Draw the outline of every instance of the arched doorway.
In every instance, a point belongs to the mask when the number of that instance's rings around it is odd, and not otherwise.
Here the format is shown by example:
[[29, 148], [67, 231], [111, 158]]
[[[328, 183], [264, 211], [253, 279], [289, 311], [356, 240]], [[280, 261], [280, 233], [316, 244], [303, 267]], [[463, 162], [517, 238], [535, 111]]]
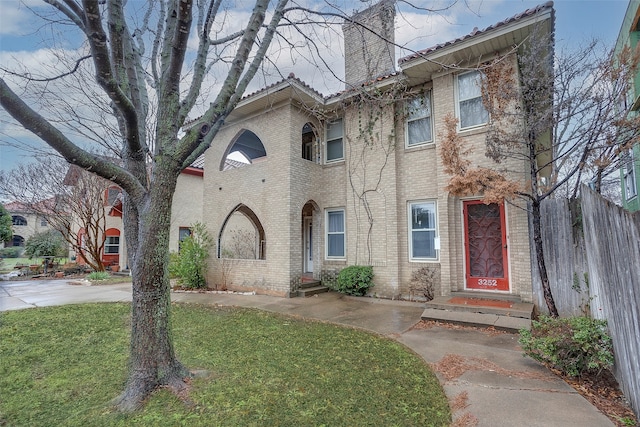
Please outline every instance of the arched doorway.
[[264, 229], [256, 214], [244, 204], [240, 204], [232, 210], [225, 220], [221, 229], [218, 239], [218, 258], [247, 259], [266, 259], [266, 239]]

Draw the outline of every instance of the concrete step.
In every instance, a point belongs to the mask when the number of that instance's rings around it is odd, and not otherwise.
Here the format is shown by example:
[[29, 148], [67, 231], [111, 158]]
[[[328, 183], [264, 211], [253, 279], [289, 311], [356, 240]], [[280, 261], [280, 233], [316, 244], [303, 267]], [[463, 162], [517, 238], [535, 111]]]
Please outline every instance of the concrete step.
[[450, 323], [464, 324], [476, 326], [489, 326], [514, 332], [523, 328], [530, 329], [534, 308], [533, 304], [519, 302], [519, 298], [511, 296], [497, 296], [493, 294], [466, 294], [456, 293], [455, 295], [439, 297], [426, 303], [422, 318], [424, 320], [435, 320]]
[[321, 285], [321, 281], [320, 280], [312, 279], [304, 279], [306, 280], [302, 280], [299, 287], [300, 289], [304, 289], [316, 287]]
[[309, 297], [320, 293], [324, 293], [329, 291], [329, 288], [325, 286], [319, 285], [316, 286], [301, 288], [298, 289], [297, 294], [300, 297]]
[[514, 333], [524, 328], [530, 331], [531, 325], [531, 319], [528, 319], [490, 314], [466, 312], [457, 312], [430, 308], [426, 308], [421, 316], [422, 320], [441, 321], [439, 322], [484, 327], [492, 327]]
[[480, 297], [465, 297], [454, 295], [446, 296], [437, 297], [424, 304], [428, 308], [432, 308], [453, 311], [470, 312], [499, 315], [531, 319], [533, 315], [533, 304], [494, 298]]

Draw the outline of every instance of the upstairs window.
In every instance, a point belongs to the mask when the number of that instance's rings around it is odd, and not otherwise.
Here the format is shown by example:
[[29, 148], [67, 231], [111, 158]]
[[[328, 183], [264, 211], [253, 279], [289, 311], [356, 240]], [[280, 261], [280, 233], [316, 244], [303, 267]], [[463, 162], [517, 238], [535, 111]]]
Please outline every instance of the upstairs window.
[[327, 125], [326, 162], [331, 162], [341, 160], [344, 158], [343, 143], [343, 119], [339, 119], [331, 122]]
[[306, 123], [302, 130], [302, 158], [306, 160], [312, 161], [319, 164], [321, 161], [321, 153], [318, 148], [316, 133], [314, 126], [310, 123]]
[[406, 146], [410, 147], [433, 142], [432, 134], [431, 105], [431, 98], [429, 93], [415, 97], [407, 102]]
[[481, 83], [482, 76], [480, 72], [476, 71], [465, 73], [457, 76], [457, 104], [459, 123], [459, 128], [464, 129], [479, 126], [488, 123], [489, 119], [489, 115], [482, 102]]
[[27, 220], [23, 217], [19, 215], [16, 215], [12, 216], [12, 224], [15, 226], [27, 226]]
[[106, 191], [105, 198], [105, 204], [108, 206], [113, 206], [115, 203], [117, 198], [121, 191], [119, 187], [114, 186], [110, 186]]

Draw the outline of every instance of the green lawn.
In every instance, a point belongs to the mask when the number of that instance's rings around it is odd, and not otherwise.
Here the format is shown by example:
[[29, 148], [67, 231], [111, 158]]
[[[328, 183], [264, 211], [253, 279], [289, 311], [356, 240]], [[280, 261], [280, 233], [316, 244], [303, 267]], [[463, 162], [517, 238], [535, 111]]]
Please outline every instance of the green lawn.
[[107, 402], [122, 390], [126, 372], [130, 306], [126, 304], [85, 304], [0, 313], [0, 426], [317, 426], [448, 426], [450, 421], [449, 406], [439, 383], [424, 361], [397, 342], [358, 330], [247, 309], [174, 304], [174, 332], [176, 348], [182, 361], [190, 368], [209, 370], [209, 377], [194, 379], [189, 406], [166, 391], [156, 392], [140, 412], [128, 416], [114, 412]]

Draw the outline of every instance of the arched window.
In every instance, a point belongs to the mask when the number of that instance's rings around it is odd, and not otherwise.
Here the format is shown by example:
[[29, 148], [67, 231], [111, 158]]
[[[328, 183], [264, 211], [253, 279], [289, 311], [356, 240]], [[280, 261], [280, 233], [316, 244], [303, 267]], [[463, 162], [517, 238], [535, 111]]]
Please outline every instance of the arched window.
[[25, 246], [25, 239], [21, 236], [17, 235], [13, 235], [12, 240], [12, 246], [17, 247], [21, 247]]
[[316, 163], [320, 163], [320, 152], [318, 144], [318, 137], [315, 128], [312, 123], [307, 123], [303, 126], [301, 139], [302, 145], [302, 158], [306, 160], [312, 161]]
[[241, 203], [229, 214], [225, 220], [218, 239], [218, 258], [245, 259], [265, 259], [266, 253], [266, 242], [264, 229], [258, 218], [253, 211]]
[[14, 215], [13, 217], [12, 215], [12, 224], [16, 226], [27, 226], [27, 220], [22, 216], [18, 215]]
[[267, 156], [265, 148], [260, 139], [256, 134], [248, 130], [241, 130], [236, 136], [229, 145], [226, 151], [220, 166], [220, 170], [227, 170], [242, 167], [253, 163]]

